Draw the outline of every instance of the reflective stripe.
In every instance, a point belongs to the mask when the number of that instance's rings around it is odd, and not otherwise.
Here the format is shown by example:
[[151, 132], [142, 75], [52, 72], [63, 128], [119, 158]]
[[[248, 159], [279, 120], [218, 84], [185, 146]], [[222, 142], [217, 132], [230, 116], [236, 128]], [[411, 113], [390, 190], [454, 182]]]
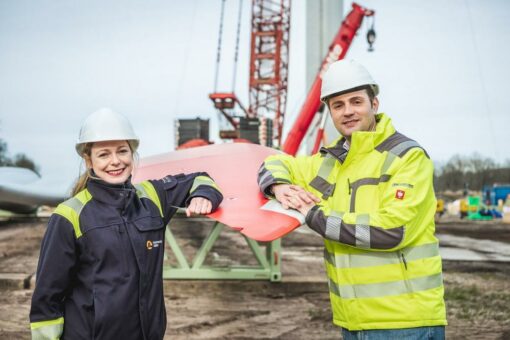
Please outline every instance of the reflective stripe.
[[412, 140], [399, 132], [396, 132], [387, 138], [375, 148], [378, 151], [382, 153], [385, 151], [389, 151], [396, 146], [404, 142]]
[[398, 156], [392, 153], [388, 153], [388, 154], [381, 169], [381, 174], [385, 174], [389, 169], [392, 164], [397, 157]]
[[404, 254], [408, 262], [416, 260], [430, 257], [439, 256], [439, 243], [431, 243], [418, 246], [414, 247], [408, 247], [401, 250]]
[[329, 279], [329, 288], [331, 293], [345, 299], [360, 298], [374, 298], [399, 295], [418, 292], [441, 287], [443, 284], [442, 273], [438, 273], [432, 275], [415, 278], [405, 281], [397, 281], [369, 284], [347, 285], [338, 285], [331, 279]]
[[327, 180], [334, 167], [336, 161], [337, 160], [328, 154], [327, 154], [322, 162], [318, 172], [318, 176], [323, 178], [323, 179]]
[[[432, 275], [415, 278], [404, 281], [397, 281], [369, 284], [345, 285], [336, 285], [332, 281], [330, 287], [333, 286], [333, 290], [329, 290], [333, 293], [345, 299], [358, 298], [369, 298], [399, 295], [418, 292], [440, 287], [443, 285], [442, 273], [438, 273]], [[340, 292], [340, 294], [336, 294], [336, 290]]]
[[272, 160], [264, 161], [265, 165], [269, 166], [273, 165], [274, 166], [278, 166], [283, 167], [289, 174], [290, 172], [290, 171], [288, 167], [282, 161], [275, 159]]
[[390, 180], [391, 176], [386, 174], [384, 174], [378, 178], [362, 178], [352, 183], [351, 182], [351, 187], [352, 191], [350, 205], [350, 212], [355, 212], [355, 204], [357, 191], [361, 186], [366, 185], [377, 185], [380, 183], [387, 182]]
[[356, 216], [355, 236], [356, 240], [356, 247], [363, 248], [370, 248], [370, 216], [367, 214], [360, 214]]
[[190, 193], [193, 193], [200, 185], [204, 185], [212, 187], [218, 191], [221, 192], [221, 191], [214, 181], [210, 178], [206, 176], [198, 176], [196, 177], [195, 178], [192, 187], [190, 190]]
[[324, 179], [322, 177], [316, 176], [309, 184], [309, 185], [317, 190], [321, 193], [322, 193], [322, 198], [326, 200], [327, 199], [333, 195], [336, 185], [337, 184], [332, 184], [328, 182]]
[[81, 237], [82, 234], [79, 222], [79, 216], [82, 210], [85, 205], [92, 197], [87, 189], [84, 189], [73, 197], [58, 205], [54, 212], [54, 213], [62, 216], [69, 220], [72, 225], [77, 239]]
[[335, 164], [338, 161], [328, 153], [323, 160], [320, 167], [317, 176], [308, 184], [323, 194], [322, 197], [323, 199], [327, 199], [333, 195], [335, 188], [336, 184], [332, 184], [327, 181], [327, 179], [334, 168]]
[[325, 238], [335, 241], [339, 241], [340, 239], [341, 226], [342, 220], [340, 217], [334, 216], [328, 216], [326, 222]]
[[[359, 254], [346, 254], [336, 255], [328, 252], [326, 248], [324, 250], [324, 256], [326, 261], [337, 268], [355, 268], [379, 266], [401, 263], [398, 252], [379, 252], [369, 251]], [[412, 247], [408, 247], [401, 250], [404, 254], [408, 263], [412, 261], [439, 256], [439, 243], [430, 243]]]
[[262, 185], [266, 179], [270, 176], [271, 176], [271, 172], [267, 170], [263, 169], [266, 171], [264, 173], [259, 176], [258, 183], [261, 188], [262, 186]]
[[356, 247], [363, 248], [370, 248], [370, 226], [366, 225], [357, 224], [355, 227]]
[[409, 150], [415, 147], [418, 147], [422, 149], [428, 157], [427, 153], [423, 149], [417, 142], [413, 140], [398, 132], [395, 133], [389, 137], [377, 146], [376, 150], [382, 153], [387, 150], [388, 154], [383, 165], [381, 169], [381, 174], [386, 173], [396, 158], [404, 156]]
[[340, 296], [340, 293], [338, 285], [333, 280], [329, 278], [328, 283], [329, 288], [330, 292], [338, 296]]
[[137, 191], [137, 196], [140, 198], [146, 198], [150, 200], [157, 206], [160, 213], [161, 217], [165, 217], [164, 216], [161, 204], [159, 198], [155, 189], [153, 185], [148, 181], [144, 181], [142, 182], [134, 185]]
[[392, 148], [389, 152], [394, 154], [400, 157], [402, 157], [405, 152], [410, 149], [414, 147], [420, 147], [420, 145], [416, 142], [412, 140], [408, 140], [399, 144]]
[[32, 336], [32, 340], [52, 340], [59, 339], [62, 335], [64, 324], [64, 318], [62, 317], [57, 319], [45, 321], [35, 322], [30, 324]]

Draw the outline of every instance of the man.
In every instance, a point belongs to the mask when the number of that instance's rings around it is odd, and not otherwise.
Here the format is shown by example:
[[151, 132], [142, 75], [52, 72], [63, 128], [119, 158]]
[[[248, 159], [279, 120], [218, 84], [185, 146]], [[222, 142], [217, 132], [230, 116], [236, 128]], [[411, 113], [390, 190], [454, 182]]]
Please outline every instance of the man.
[[334, 323], [341, 327], [344, 339], [443, 339], [446, 319], [443, 295], [442, 267], [435, 231], [434, 218], [436, 203], [433, 187], [433, 165], [427, 154], [420, 145], [396, 131], [387, 115], [376, 113], [379, 105], [378, 86], [364, 67], [353, 60], [341, 60], [332, 64], [323, 76], [321, 99], [329, 108], [334, 125], [342, 136], [316, 155], [296, 157], [285, 155], [270, 156], [264, 162], [259, 173], [259, 186], [267, 196], [276, 198], [284, 207], [298, 210], [305, 216], [308, 226], [324, 238], [325, 247], [324, 251]]

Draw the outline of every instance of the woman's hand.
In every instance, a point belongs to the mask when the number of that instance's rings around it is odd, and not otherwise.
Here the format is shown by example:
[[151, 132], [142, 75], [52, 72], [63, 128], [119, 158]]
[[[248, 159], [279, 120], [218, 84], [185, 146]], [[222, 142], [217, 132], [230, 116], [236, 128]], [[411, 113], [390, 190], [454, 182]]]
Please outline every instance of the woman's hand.
[[208, 199], [201, 197], [195, 197], [193, 198], [192, 198], [189, 205], [186, 209], [186, 213], [187, 217], [189, 217], [193, 214], [200, 215], [205, 215], [211, 213], [212, 209], [212, 204]]

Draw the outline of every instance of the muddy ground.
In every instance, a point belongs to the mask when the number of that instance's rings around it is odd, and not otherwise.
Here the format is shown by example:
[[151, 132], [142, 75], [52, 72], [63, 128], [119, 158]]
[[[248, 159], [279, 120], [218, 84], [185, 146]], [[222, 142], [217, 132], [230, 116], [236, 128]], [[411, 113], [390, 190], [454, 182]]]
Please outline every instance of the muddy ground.
[[[282, 239], [282, 265], [283, 281], [279, 283], [259, 281], [165, 281], [165, 297], [168, 315], [168, 325], [165, 339], [341, 339], [339, 329], [331, 324], [331, 314], [322, 260], [322, 240], [306, 228], [301, 228]], [[462, 262], [444, 261], [444, 272], [448, 320], [447, 335], [448, 339], [510, 339], [510, 263]], [[28, 312], [34, 281], [33, 274], [36, 268], [40, 242], [47, 222], [43, 219], [0, 222], [0, 339], [30, 339]], [[449, 220], [438, 224], [437, 233], [448, 233], [480, 239], [489, 239], [510, 243], [510, 226], [491, 222], [472, 222]], [[211, 251], [211, 255], [205, 262], [211, 264], [249, 264], [254, 262], [242, 237], [237, 233], [226, 230]], [[210, 227], [202, 225], [184, 226], [179, 222], [171, 227], [185, 253], [190, 259]]]

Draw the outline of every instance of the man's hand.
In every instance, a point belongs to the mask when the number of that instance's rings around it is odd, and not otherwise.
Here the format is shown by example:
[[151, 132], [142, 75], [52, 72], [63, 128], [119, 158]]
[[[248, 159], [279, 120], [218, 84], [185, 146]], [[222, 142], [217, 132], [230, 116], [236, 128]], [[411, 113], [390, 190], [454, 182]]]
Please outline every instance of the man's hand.
[[200, 215], [205, 215], [211, 213], [212, 209], [212, 204], [208, 199], [201, 197], [195, 197], [193, 198], [192, 198], [189, 205], [186, 209], [186, 213], [187, 217], [189, 217], [193, 214]]
[[308, 212], [315, 204], [320, 202], [320, 199], [313, 194], [305, 190], [301, 187], [296, 185], [284, 184], [275, 184], [270, 188], [274, 194], [276, 198], [282, 205], [285, 210], [291, 208], [300, 211], [305, 217]]

